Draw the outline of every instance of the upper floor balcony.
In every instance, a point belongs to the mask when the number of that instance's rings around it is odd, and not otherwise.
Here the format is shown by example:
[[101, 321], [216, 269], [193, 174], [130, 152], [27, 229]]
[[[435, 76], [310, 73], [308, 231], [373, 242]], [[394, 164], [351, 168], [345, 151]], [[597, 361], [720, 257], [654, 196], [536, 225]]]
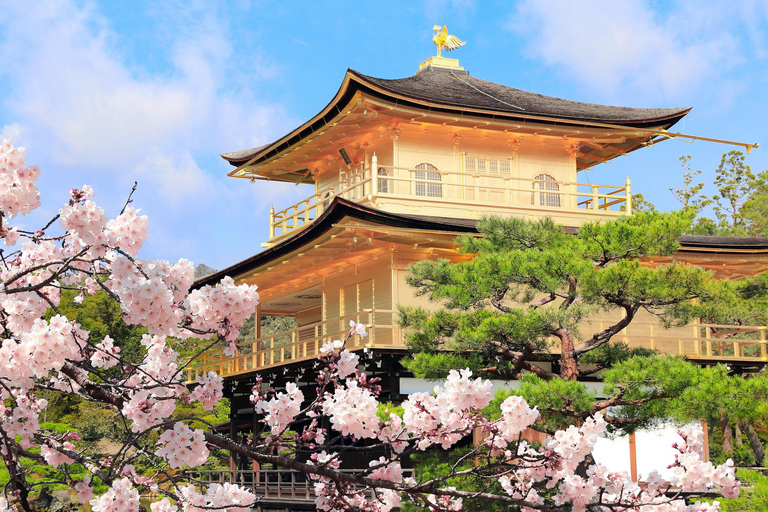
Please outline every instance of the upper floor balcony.
[[437, 217], [478, 218], [484, 214], [513, 215], [532, 217], [552, 217], [559, 223], [570, 226], [577, 226], [588, 220], [618, 217], [632, 212], [630, 179], [626, 178], [624, 186], [603, 185], [561, 181], [543, 172], [531, 178], [513, 177], [507, 160], [478, 161], [473, 163], [474, 169], [465, 169], [461, 172], [440, 170], [429, 164], [420, 164], [413, 168], [378, 165], [374, 157], [369, 167], [362, 167], [346, 174], [335, 186], [329, 187], [295, 204], [279, 210], [270, 209], [270, 243], [277, 241], [302, 229], [319, 217], [335, 197], [339, 197], [394, 213], [412, 213]]

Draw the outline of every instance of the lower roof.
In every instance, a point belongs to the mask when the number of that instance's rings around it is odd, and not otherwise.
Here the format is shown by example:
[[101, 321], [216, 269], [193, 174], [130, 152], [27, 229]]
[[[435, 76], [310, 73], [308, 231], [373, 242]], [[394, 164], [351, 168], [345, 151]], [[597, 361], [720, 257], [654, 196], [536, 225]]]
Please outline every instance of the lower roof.
[[[213, 285], [224, 277], [241, 275], [267, 264], [289, 253], [313, 242], [332, 228], [343, 219], [350, 218], [390, 227], [418, 230], [444, 231], [455, 233], [477, 233], [477, 220], [405, 214], [396, 214], [365, 206], [336, 196], [324, 213], [305, 229], [273, 246], [253, 256], [196, 281], [194, 287]], [[768, 238], [725, 237], [694, 235], [682, 235], [680, 242], [682, 251], [690, 250], [716, 253], [731, 252], [739, 253], [750, 252], [768, 253]]]

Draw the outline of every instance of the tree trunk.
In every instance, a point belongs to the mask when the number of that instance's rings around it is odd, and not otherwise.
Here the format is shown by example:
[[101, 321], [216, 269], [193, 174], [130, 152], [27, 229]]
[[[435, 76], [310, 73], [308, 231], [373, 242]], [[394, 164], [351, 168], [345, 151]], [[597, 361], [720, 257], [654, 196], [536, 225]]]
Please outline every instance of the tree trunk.
[[758, 436], [758, 435], [750, 423], [745, 421], [742, 424], [748, 440], [751, 449], [755, 457], [756, 466], [762, 466], [766, 453], [765, 448]]
[[738, 422], [734, 424], [734, 437], [735, 445], [741, 447], [743, 444], [743, 438], [741, 428], [739, 423]]
[[560, 376], [564, 380], [570, 380], [574, 381], [578, 379], [579, 375], [577, 360], [574, 353], [575, 344], [573, 335], [565, 329], [558, 329], [555, 333], [561, 342]]
[[720, 416], [720, 420], [723, 438], [722, 445], [722, 450], [724, 454], [731, 454], [733, 451], [733, 438], [731, 425], [727, 416], [723, 411]]

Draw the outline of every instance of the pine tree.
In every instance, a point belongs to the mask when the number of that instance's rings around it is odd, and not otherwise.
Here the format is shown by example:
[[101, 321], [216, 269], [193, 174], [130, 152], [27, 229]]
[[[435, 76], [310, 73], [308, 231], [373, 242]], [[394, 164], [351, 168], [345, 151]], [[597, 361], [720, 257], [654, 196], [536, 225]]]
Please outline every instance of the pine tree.
[[[642, 263], [652, 257], [671, 256], [677, 250], [679, 237], [690, 228], [691, 211], [674, 213], [645, 212], [604, 223], [587, 223], [572, 235], [550, 220], [484, 218], [477, 226], [482, 237], [462, 236], [458, 240], [462, 252], [475, 255], [472, 260], [455, 264], [445, 260], [419, 262], [410, 266], [408, 281], [422, 295], [441, 304], [441, 309], [400, 308], [400, 323], [409, 328], [406, 337], [414, 355], [406, 364], [419, 377], [438, 378], [451, 368], [468, 367], [488, 377], [523, 381], [515, 392], [539, 407], [544, 417], [538, 428], [550, 431], [579, 421], [597, 411], [604, 411], [614, 426], [630, 430], [669, 415], [689, 418], [697, 414], [680, 401], [686, 392], [715, 377], [680, 358], [664, 357], [615, 342], [613, 338], [644, 311], [659, 317], [665, 325], [681, 325], [704, 313], [709, 305], [745, 291], [734, 284], [717, 281], [708, 270], [684, 264], [651, 265]], [[599, 374], [607, 386], [600, 396], [590, 393], [579, 379]], [[589, 330], [588, 321], [596, 316], [616, 318], [614, 323], [600, 330]], [[558, 356], [551, 369], [540, 362], [551, 358]]]

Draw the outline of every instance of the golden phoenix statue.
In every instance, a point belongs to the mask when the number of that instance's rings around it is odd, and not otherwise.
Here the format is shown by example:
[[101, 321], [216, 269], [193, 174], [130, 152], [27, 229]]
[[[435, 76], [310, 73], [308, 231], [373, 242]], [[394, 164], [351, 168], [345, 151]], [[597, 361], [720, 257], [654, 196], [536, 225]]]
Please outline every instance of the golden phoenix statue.
[[440, 57], [442, 49], [444, 48], [448, 51], [454, 50], [466, 44], [466, 42], [459, 39], [456, 36], [448, 34], [446, 26], [435, 25], [433, 29], [435, 33], [432, 39], [437, 47], [437, 56]]

